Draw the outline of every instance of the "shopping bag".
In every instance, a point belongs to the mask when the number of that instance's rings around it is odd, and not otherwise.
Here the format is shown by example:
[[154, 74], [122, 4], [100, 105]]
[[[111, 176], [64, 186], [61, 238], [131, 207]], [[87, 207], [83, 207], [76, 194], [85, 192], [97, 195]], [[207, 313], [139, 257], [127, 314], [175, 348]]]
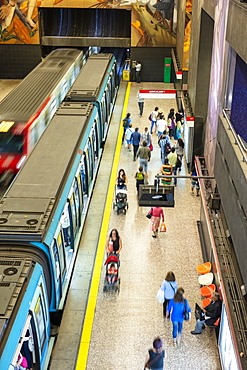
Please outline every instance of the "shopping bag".
[[160, 224], [160, 232], [166, 232], [166, 225], [164, 222]]
[[164, 302], [164, 291], [160, 288], [157, 294], [156, 298], [159, 303], [163, 304]]

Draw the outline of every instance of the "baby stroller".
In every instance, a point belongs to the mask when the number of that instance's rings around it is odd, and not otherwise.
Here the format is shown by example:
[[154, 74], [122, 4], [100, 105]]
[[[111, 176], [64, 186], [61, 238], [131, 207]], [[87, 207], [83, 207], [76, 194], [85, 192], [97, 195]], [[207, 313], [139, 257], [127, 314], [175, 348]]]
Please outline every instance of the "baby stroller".
[[117, 254], [113, 253], [109, 254], [105, 262], [106, 268], [106, 275], [105, 277], [103, 290], [104, 292], [109, 290], [120, 291], [120, 287], [119, 268], [120, 264], [119, 257]]
[[115, 201], [113, 204], [113, 209], [117, 208], [117, 214], [119, 214], [121, 212], [125, 214], [126, 214], [126, 207], [128, 210], [127, 194], [127, 190], [123, 189], [119, 189], [116, 185], [115, 192]]

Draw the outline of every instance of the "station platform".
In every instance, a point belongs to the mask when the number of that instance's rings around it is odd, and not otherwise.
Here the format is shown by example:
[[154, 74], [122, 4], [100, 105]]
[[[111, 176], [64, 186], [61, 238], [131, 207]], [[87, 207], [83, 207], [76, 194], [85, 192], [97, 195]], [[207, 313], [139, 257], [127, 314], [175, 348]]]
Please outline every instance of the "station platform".
[[[175, 99], [145, 99], [143, 117], [139, 117], [137, 94], [139, 89], [173, 89], [173, 84], [155, 83], [128, 84], [123, 82], [120, 88], [94, 192], [82, 237], [80, 247], [55, 350], [52, 355], [50, 370], [70, 369], [95, 370], [99, 368], [107, 370], [125, 369], [134, 370], [143, 368], [147, 350], [151, 348], [154, 337], [161, 336], [167, 356], [164, 368], [178, 370], [221, 369], [216, 337], [214, 329], [206, 328], [201, 335], [194, 336], [189, 333], [195, 328], [194, 308], [196, 302], [201, 304], [201, 300], [196, 267], [203, 262], [197, 226], [197, 222], [200, 218], [200, 197], [191, 194], [190, 179], [180, 178], [175, 189], [175, 208], [164, 208], [167, 232], [159, 234], [156, 239], [152, 238], [149, 221], [145, 216], [149, 208], [139, 207], [134, 177], [139, 167], [139, 160], [133, 162], [133, 152], [129, 152], [121, 142], [121, 120], [127, 112], [131, 113], [133, 127], [139, 127], [139, 133], [144, 132], [144, 128], [150, 126], [149, 115], [155, 106], [162, 108], [167, 118], [170, 108], [177, 108]], [[179, 286], [183, 287], [185, 291], [184, 297], [188, 299], [192, 312], [192, 320], [184, 323], [182, 340], [179, 346], [173, 348], [172, 329], [172, 322], [163, 318], [163, 306], [156, 301], [156, 294], [168, 271], [173, 271]], [[117, 229], [123, 241], [123, 248], [120, 255], [120, 292], [103, 292], [105, 273], [104, 263], [106, 258], [105, 247], [106, 237], [113, 228]], [[115, 199], [114, 190], [117, 173], [120, 168], [124, 169], [128, 177], [128, 209], [126, 215], [122, 213], [118, 215], [112, 206]], [[153, 184], [154, 179], [161, 166], [160, 149], [157, 143], [157, 135], [153, 133], [153, 147], [152, 158], [148, 165], [149, 184]], [[188, 174], [184, 157], [181, 175]]]
[[[156, 295], [159, 288], [168, 271], [173, 271], [179, 286], [184, 287], [185, 293], [193, 312], [196, 301], [199, 305], [201, 301], [196, 267], [203, 262], [197, 226], [197, 222], [200, 218], [200, 197], [191, 194], [189, 179], [179, 179], [175, 191], [175, 208], [164, 208], [167, 232], [160, 234], [156, 239], [152, 239], [149, 221], [145, 216], [149, 208], [139, 207], [134, 177], [139, 167], [139, 160], [133, 162], [133, 152], [129, 152], [121, 142], [121, 120], [127, 112], [131, 113], [132, 127], [138, 127], [141, 134], [150, 124], [149, 115], [156, 105], [164, 110], [166, 118], [170, 108], [176, 108], [176, 99], [145, 99], [143, 117], [139, 117], [137, 94], [139, 89], [173, 89], [173, 84], [155, 83], [128, 84], [122, 81], [113, 115], [94, 192], [83, 233], [75, 267], [57, 340], [52, 356], [49, 369], [82, 369], [95, 370], [99, 368], [110, 370], [143, 368], [147, 350], [151, 348], [154, 337], [161, 336], [166, 353], [165, 368], [182, 370], [188, 368], [192, 370], [205, 369], [216, 370], [221, 369], [216, 339], [215, 330], [206, 328], [201, 335], [194, 336], [189, 333], [195, 326], [194, 311], [190, 322], [184, 322], [182, 342], [179, 346], [173, 348], [172, 331], [172, 322], [163, 318], [162, 305], [157, 302]], [[103, 292], [105, 273], [105, 243], [107, 235], [113, 227], [117, 229], [123, 240], [123, 247], [120, 257], [120, 292]], [[124, 169], [128, 177], [128, 209], [126, 215], [116, 213], [112, 206], [115, 199], [115, 179], [120, 168]], [[149, 184], [153, 184], [155, 176], [161, 167], [160, 149], [157, 143], [157, 134], [152, 134], [154, 149], [148, 167]], [[0, 80], [1, 91], [0, 100], [18, 84], [20, 80]], [[181, 175], [188, 174], [184, 157]]]

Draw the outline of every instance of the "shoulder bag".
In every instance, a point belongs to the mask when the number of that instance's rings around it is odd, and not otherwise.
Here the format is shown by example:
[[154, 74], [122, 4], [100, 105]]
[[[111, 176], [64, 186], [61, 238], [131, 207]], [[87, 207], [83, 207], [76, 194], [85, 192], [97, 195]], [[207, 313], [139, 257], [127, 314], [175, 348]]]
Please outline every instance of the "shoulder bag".
[[156, 296], [157, 301], [162, 304], [163, 304], [165, 299], [164, 298], [164, 291], [160, 288], [158, 291], [157, 295]]
[[187, 303], [185, 299], [184, 301], [184, 306], [183, 317], [185, 321], [188, 321], [190, 318], [190, 314], [187, 307]]
[[163, 351], [157, 355], [152, 361], [146, 363], [144, 369], [145, 370], [146, 368], [150, 369], [150, 368], [161, 356]]
[[146, 214], [146, 216], [149, 220], [150, 218], [151, 220], [152, 214], [153, 209], [151, 207], [151, 211]]

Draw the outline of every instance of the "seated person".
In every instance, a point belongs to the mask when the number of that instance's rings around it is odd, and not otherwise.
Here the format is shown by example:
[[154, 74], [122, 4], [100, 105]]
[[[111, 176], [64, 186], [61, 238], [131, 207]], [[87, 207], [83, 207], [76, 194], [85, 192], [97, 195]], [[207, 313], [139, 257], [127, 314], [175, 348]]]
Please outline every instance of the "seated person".
[[210, 304], [203, 309], [202, 307], [202, 311], [203, 311], [205, 315], [203, 320], [197, 320], [195, 328], [195, 330], [190, 332], [192, 333], [190, 334], [201, 334], [203, 328], [205, 324], [209, 326], [212, 326], [215, 322], [221, 315], [222, 305], [222, 301], [220, 300], [220, 296], [218, 292], [213, 292], [211, 296], [212, 300]]
[[113, 284], [116, 280], [116, 276], [118, 271], [117, 268], [116, 264], [115, 263], [111, 263], [109, 267], [108, 266], [107, 275], [107, 280], [109, 284]]

